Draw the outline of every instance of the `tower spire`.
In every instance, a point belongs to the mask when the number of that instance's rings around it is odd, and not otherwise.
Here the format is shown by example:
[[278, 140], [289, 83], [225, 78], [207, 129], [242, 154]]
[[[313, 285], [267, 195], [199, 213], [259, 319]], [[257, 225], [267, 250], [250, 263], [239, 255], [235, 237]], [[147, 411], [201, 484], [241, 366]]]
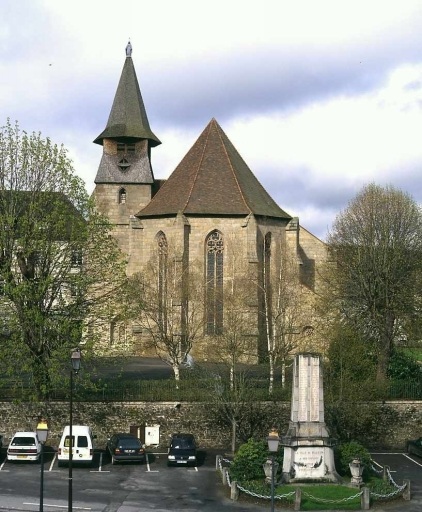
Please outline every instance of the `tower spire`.
[[95, 184], [147, 184], [151, 185], [154, 181], [151, 160], [151, 148], [160, 144], [160, 141], [151, 130], [142, 97], [132, 58], [132, 46], [129, 40], [125, 50], [126, 56], [123, 68], [105, 130], [93, 142], [103, 146], [103, 154], [95, 180]]
[[102, 145], [104, 139], [118, 139], [122, 142], [125, 139], [129, 139], [133, 142], [138, 140], [147, 139], [152, 147], [159, 145], [160, 141], [151, 130], [142, 97], [133, 62], [131, 57], [132, 51], [132, 46], [129, 40], [126, 49], [126, 58], [110, 114], [108, 119], [106, 128], [93, 142]]

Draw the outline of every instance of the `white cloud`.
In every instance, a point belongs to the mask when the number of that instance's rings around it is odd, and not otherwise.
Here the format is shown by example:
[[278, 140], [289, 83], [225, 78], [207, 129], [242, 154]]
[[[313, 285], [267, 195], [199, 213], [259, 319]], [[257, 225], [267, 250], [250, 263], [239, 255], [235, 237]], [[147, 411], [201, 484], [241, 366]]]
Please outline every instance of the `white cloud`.
[[[422, 117], [421, 113], [422, 97], [422, 66], [407, 66], [393, 72], [388, 81], [382, 89], [361, 96], [337, 97], [327, 101], [307, 106], [303, 109], [286, 114], [275, 113], [269, 116], [235, 120], [227, 128], [233, 140], [244, 146], [243, 155], [253, 165], [264, 162], [271, 168], [291, 167], [313, 169], [322, 177], [332, 179], [341, 178], [351, 180], [376, 178], [378, 171], [397, 167], [403, 162], [411, 161], [422, 158], [422, 146], [419, 142], [422, 131]], [[421, 84], [419, 88], [414, 87], [417, 82]]]
[[124, 49], [130, 36], [134, 50], [133, 56], [152, 129], [163, 143], [152, 152], [155, 177], [168, 177], [211, 118], [215, 117], [258, 178], [282, 207], [324, 236], [330, 218], [368, 181], [394, 184], [412, 193], [422, 203], [422, 189], [415, 171], [422, 167], [421, 132], [422, 78], [422, 8], [419, 0], [388, 2], [384, 0], [261, 0], [216, 0], [206, 3], [195, 0], [157, 0], [153, 3], [128, 0], [119, 4], [105, 0], [3, 0], [2, 9], [5, 21], [0, 29], [1, 121], [18, 119], [22, 129], [40, 131], [68, 148], [77, 170], [91, 192], [102, 149], [91, 142], [105, 126], [124, 60]]

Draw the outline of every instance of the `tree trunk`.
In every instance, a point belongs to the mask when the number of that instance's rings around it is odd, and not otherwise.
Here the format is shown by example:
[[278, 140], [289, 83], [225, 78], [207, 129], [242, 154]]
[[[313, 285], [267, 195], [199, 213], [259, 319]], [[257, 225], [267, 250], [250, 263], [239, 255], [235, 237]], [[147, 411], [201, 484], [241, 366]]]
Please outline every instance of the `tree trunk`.
[[377, 376], [377, 380], [382, 381], [386, 381], [388, 377], [388, 368], [392, 351], [394, 331], [394, 324], [395, 320], [394, 316], [391, 312], [387, 312], [385, 316], [385, 328], [382, 334], [378, 349]]
[[174, 374], [175, 379], [176, 389], [179, 389], [180, 375], [180, 369], [178, 364], [173, 364], [172, 366]]
[[271, 350], [269, 353], [269, 394], [271, 394], [273, 393], [274, 385], [274, 355]]
[[232, 435], [231, 446], [232, 454], [235, 454], [236, 446], [236, 430], [237, 424], [236, 426], [236, 421], [233, 417], [232, 420]]
[[286, 366], [285, 359], [282, 360], [281, 369], [281, 380], [282, 388], [284, 388], [286, 383]]

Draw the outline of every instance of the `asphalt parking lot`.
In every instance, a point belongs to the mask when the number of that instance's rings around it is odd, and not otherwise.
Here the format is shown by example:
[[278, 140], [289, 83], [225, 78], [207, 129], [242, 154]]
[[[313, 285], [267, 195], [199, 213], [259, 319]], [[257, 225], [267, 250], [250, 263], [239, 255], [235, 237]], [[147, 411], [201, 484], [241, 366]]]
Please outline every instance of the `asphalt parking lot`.
[[[167, 467], [166, 458], [166, 451], [158, 449], [149, 450], [146, 464], [130, 463], [112, 465], [104, 451], [96, 451], [92, 467], [87, 467], [75, 465], [73, 469], [73, 510], [92, 512], [144, 512], [185, 511], [189, 512], [206, 511], [261, 511], [269, 509], [269, 503], [265, 502], [260, 506], [238, 502], [231, 502], [215, 469], [215, 460], [216, 452], [201, 452], [197, 467]], [[0, 456], [0, 511], [29, 511], [34, 512], [39, 510], [40, 483], [40, 463], [6, 462], [4, 448]], [[395, 511], [415, 512], [422, 510], [422, 460], [402, 453], [373, 453], [373, 459], [377, 464], [389, 466], [394, 479], [400, 485], [404, 479], [411, 479], [412, 498], [411, 502], [377, 503], [376, 510]], [[46, 451], [44, 467], [44, 511], [68, 510], [68, 485], [69, 481], [68, 468], [58, 466], [55, 451]]]
[[[96, 451], [92, 467], [73, 465], [73, 510], [95, 512], [183, 511], [250, 510], [250, 508], [231, 503], [224, 494], [220, 480], [215, 470], [215, 455], [200, 450], [197, 467], [167, 467], [166, 451], [157, 450], [149, 451], [146, 463], [125, 463], [112, 465], [104, 451]], [[3, 448], [0, 459], [0, 511], [38, 511], [40, 491], [40, 463], [10, 462], [6, 460]], [[56, 454], [53, 450], [45, 452], [44, 465], [44, 511], [68, 509], [68, 467], [58, 467]]]

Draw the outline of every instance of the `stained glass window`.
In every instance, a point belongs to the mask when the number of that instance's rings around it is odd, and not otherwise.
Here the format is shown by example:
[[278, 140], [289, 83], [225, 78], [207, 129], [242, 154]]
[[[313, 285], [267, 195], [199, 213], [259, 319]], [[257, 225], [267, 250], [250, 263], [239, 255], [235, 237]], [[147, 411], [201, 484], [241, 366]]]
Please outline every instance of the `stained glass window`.
[[212, 335], [221, 334], [223, 329], [223, 261], [224, 241], [221, 233], [217, 231], [213, 231], [206, 239], [206, 333]]

